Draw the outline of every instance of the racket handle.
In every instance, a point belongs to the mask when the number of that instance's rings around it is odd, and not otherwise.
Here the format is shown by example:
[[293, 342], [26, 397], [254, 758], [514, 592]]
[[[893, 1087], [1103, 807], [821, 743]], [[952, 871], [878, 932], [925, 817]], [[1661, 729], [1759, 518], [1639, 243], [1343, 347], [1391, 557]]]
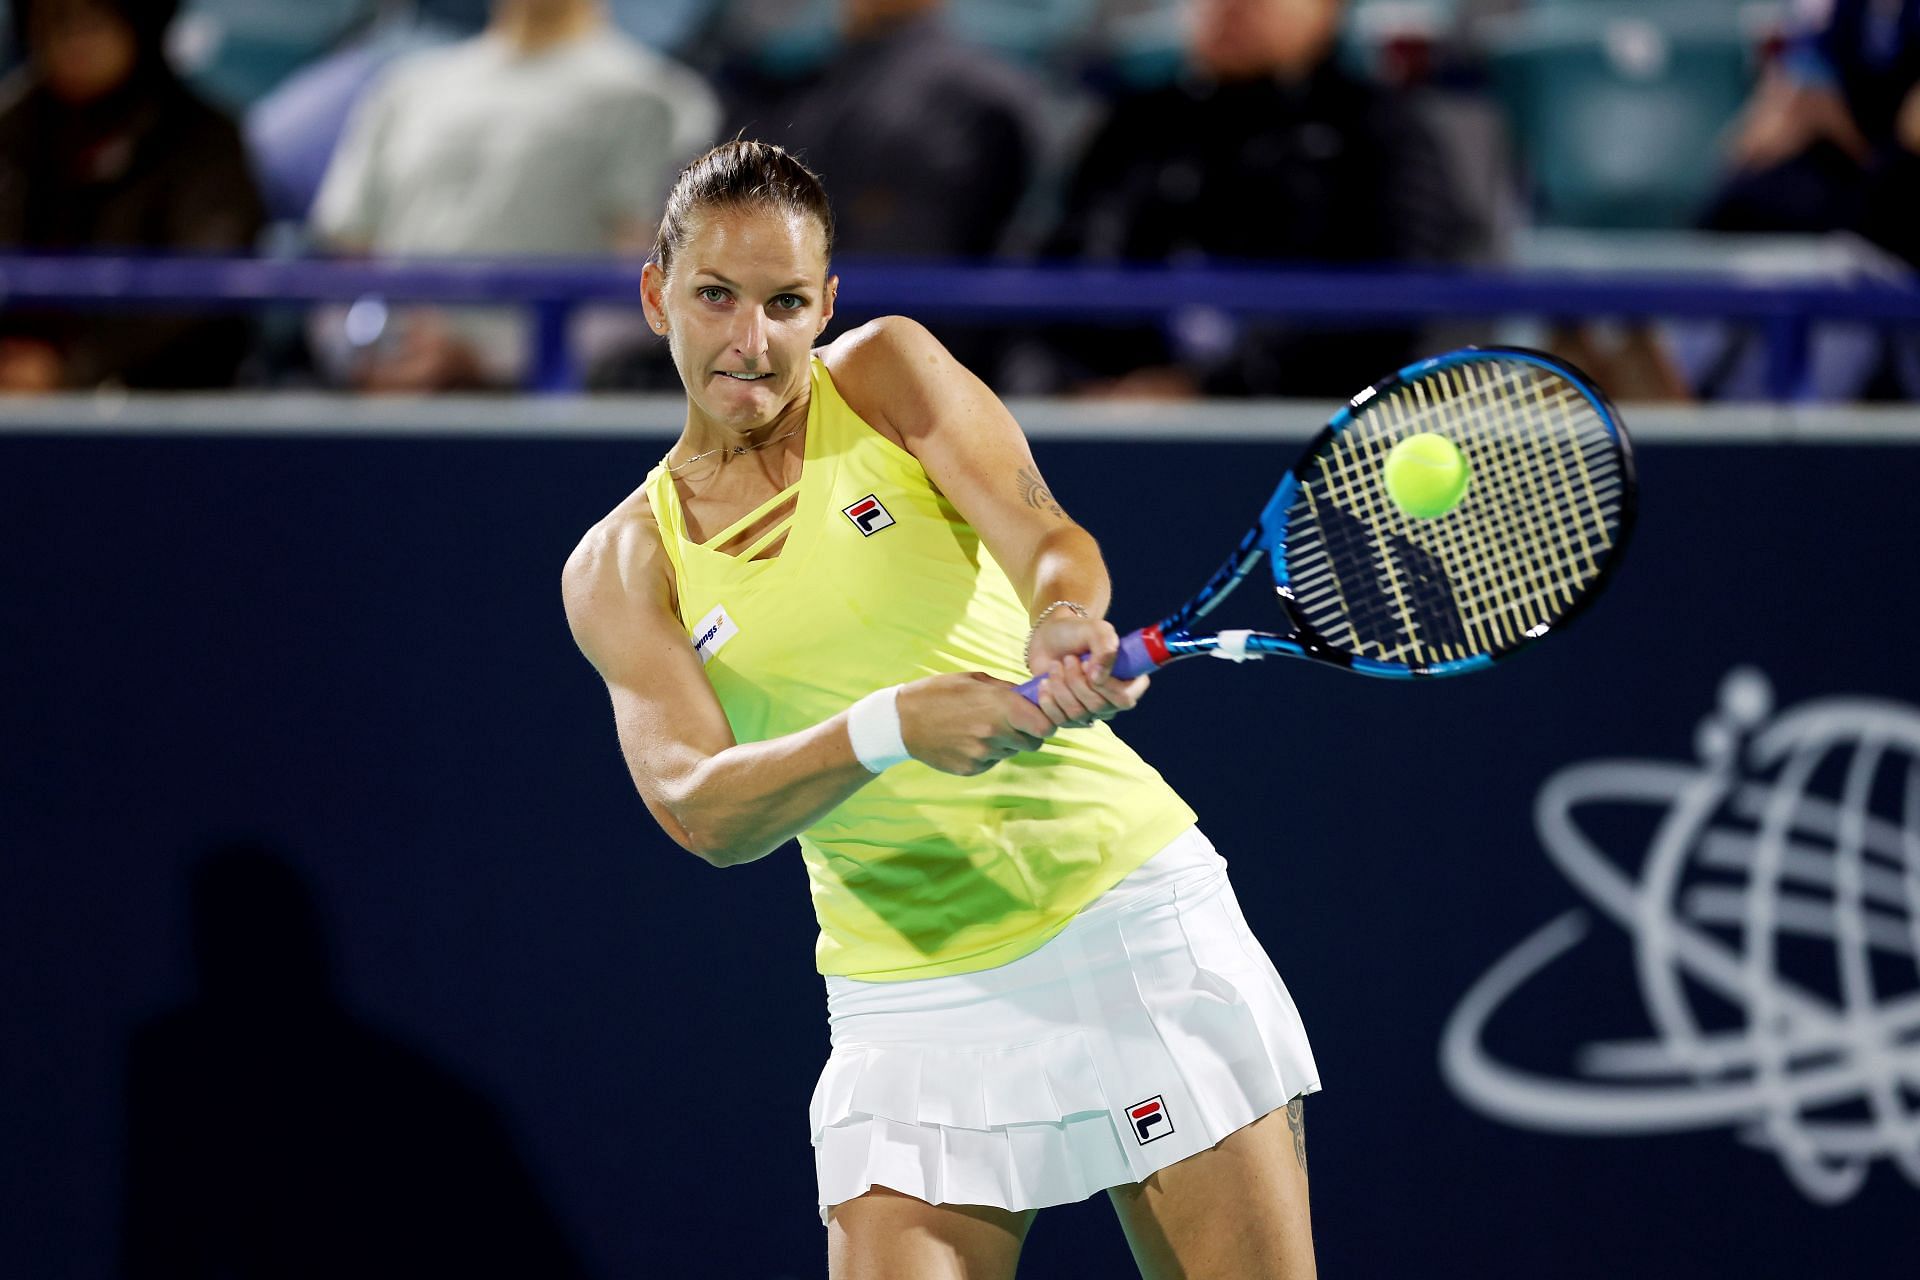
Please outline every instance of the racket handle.
[[[1159, 637], [1157, 626], [1135, 630], [1119, 640], [1119, 649], [1114, 661], [1113, 674], [1121, 679], [1131, 679], [1157, 669], [1165, 660], [1155, 660], [1154, 650], [1161, 647], [1157, 644]], [[1039, 691], [1046, 679], [1046, 675], [1037, 675], [1017, 687], [1017, 692], [1037, 705], [1039, 698]]]

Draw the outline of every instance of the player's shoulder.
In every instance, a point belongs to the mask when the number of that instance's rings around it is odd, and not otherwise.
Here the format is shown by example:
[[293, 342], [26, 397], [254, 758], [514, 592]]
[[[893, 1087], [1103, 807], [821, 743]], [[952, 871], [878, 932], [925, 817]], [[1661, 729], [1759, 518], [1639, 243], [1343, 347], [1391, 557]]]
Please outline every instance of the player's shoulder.
[[925, 418], [929, 406], [939, 402], [955, 377], [963, 373], [941, 342], [920, 323], [903, 315], [879, 317], [845, 333], [819, 352], [842, 399], [867, 423], [904, 448], [908, 426]]
[[662, 534], [645, 485], [636, 489], [585, 531], [566, 560], [565, 573], [570, 580], [611, 569], [615, 570], [651, 561], [663, 553]]
[[846, 332], [818, 352], [843, 393], [849, 381], [909, 381], [917, 377], [926, 377], [940, 368], [947, 353], [943, 345], [924, 325], [904, 315], [890, 315], [877, 318]]
[[673, 582], [671, 567], [664, 549], [662, 534], [644, 486], [635, 490], [586, 531], [569, 554], [562, 571], [563, 598], [570, 622], [585, 644], [590, 633], [648, 603], [671, 608]]

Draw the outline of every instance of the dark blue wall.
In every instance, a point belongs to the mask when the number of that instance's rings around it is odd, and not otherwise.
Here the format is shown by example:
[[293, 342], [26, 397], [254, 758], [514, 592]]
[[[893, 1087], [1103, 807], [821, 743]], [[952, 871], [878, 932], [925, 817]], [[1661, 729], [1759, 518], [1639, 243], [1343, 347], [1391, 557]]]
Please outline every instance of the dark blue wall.
[[[34, 438], [0, 437], [0, 982], [0, 1276], [112, 1275], [131, 1183], [140, 1258], [242, 1220], [258, 1257], [291, 1246], [319, 1273], [481, 1274], [487, 1257], [551, 1275], [766, 1278], [824, 1273], [804, 1109], [827, 1043], [803, 874], [792, 850], [722, 873], [677, 850], [656, 831], [625, 777], [600, 683], [572, 646], [558, 600], [558, 570], [578, 534], [640, 480], [659, 442]], [[1197, 662], [1167, 673], [1122, 730], [1194, 803], [1306, 1018], [1328, 1089], [1308, 1105], [1318, 1249], [1327, 1276], [1912, 1276], [1920, 1191], [1878, 1156], [1851, 1199], [1820, 1207], [1727, 1124], [1631, 1137], [1554, 1135], [1502, 1125], [1462, 1103], [1441, 1079], [1437, 1045], [1460, 996], [1523, 936], [1586, 899], [1545, 858], [1532, 821], [1535, 792], [1557, 768], [1601, 756], [1685, 761], [1731, 666], [1764, 670], [1784, 705], [1846, 692], [1920, 703], [1912, 659], [1915, 448], [1661, 446], [1644, 450], [1644, 516], [1636, 546], [1609, 597], [1566, 635], [1486, 677], [1408, 688], [1280, 662], [1255, 670]], [[1041, 465], [1116, 565], [1116, 619], [1145, 621], [1210, 569], [1298, 446], [1042, 443]], [[1580, 1044], [1648, 1036], [1628, 934], [1597, 916], [1588, 941], [1493, 1023], [1490, 1051], [1570, 1079]], [[1100, 1199], [1040, 1216], [1023, 1275], [1131, 1275], [1111, 1212]], [[1616, 858], [1634, 866], [1653, 823], [1623, 812], [1604, 823]], [[1920, 1081], [1911, 1031], [1899, 1045], [1909, 1126]], [[383, 1265], [342, 1261], [374, 1239]]]

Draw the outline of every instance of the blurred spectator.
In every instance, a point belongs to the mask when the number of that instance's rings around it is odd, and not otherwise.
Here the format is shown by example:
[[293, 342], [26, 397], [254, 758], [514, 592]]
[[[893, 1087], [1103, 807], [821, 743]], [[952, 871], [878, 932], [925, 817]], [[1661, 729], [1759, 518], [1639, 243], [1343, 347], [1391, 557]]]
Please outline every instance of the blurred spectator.
[[357, 39], [308, 64], [281, 81], [249, 107], [243, 126], [271, 220], [304, 226], [354, 105], [394, 62], [422, 51], [450, 44], [468, 34], [416, 17], [405, 17], [379, 23]]
[[[261, 205], [235, 124], [181, 83], [163, 58], [164, 37], [178, 0], [28, 0], [12, 7], [16, 45], [26, 51], [26, 63], [0, 87], [0, 247], [45, 251], [250, 251], [263, 221]], [[0, 318], [0, 390], [27, 393], [117, 384], [135, 388], [176, 388], [230, 385], [247, 348], [250, 328], [244, 319], [147, 312], [135, 315], [10, 311]]]
[[[1802, 29], [1764, 75], [1736, 128], [1730, 150], [1732, 172], [1701, 220], [1708, 229], [1740, 232], [1855, 233], [1920, 267], [1920, 0], [1814, 0], [1816, 12], [1802, 12]], [[1829, 334], [1830, 345], [1849, 354], [1836, 365], [1850, 371], [1833, 385], [1831, 367], [1818, 393], [1846, 398], [1905, 399], [1920, 394], [1920, 350], [1911, 331], [1866, 328]], [[1754, 327], [1736, 328], [1699, 376], [1703, 394], [1714, 397], [1738, 386], [1763, 338]]]
[[997, 56], [956, 39], [940, 21], [944, 0], [840, 0], [843, 45], [824, 67], [798, 83], [765, 79], [737, 69], [724, 82], [728, 121], [724, 131], [777, 143], [802, 156], [835, 193], [836, 249], [848, 253], [945, 257], [986, 255], [999, 248], [1032, 177], [1043, 88]]
[[[1434, 140], [1399, 92], [1355, 77], [1336, 58], [1343, 0], [1191, 0], [1187, 33], [1190, 75], [1175, 84], [1121, 98], [1093, 139], [1066, 194], [1062, 221], [1046, 248], [1049, 257], [1093, 262], [1439, 263], [1460, 259], [1473, 235]], [[1413, 332], [1329, 331], [1320, 320], [1298, 328], [1238, 323], [1211, 310], [1179, 318], [1164, 331], [1080, 330], [1053, 343], [1054, 379], [1087, 390], [1125, 394], [1347, 395], [1414, 355]]]
[[[385, 255], [588, 255], [647, 249], [675, 167], [711, 141], [719, 113], [701, 78], [612, 29], [598, 0], [496, 0], [488, 28], [478, 37], [406, 58], [391, 69], [357, 108], [315, 201], [315, 231], [339, 249]], [[364, 329], [331, 312], [317, 326], [323, 361], [368, 390], [429, 390], [509, 384], [520, 379], [529, 360], [527, 326], [518, 314], [410, 310]]]
[[1824, 17], [1793, 42], [1779, 63], [1765, 74], [1741, 121], [1731, 149], [1734, 172], [1705, 219], [1709, 228], [1734, 231], [1857, 232], [1920, 265], [1920, 0], [1833, 0]]

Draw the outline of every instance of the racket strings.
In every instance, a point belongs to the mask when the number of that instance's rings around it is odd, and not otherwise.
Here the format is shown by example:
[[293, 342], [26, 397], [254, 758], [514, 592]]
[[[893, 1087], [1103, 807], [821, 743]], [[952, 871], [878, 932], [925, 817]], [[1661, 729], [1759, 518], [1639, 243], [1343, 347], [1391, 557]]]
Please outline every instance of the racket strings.
[[[1479, 520], [1420, 522], [1457, 561], [1471, 566], [1456, 594], [1456, 605], [1479, 652], [1516, 646], [1578, 597], [1575, 585], [1598, 573], [1598, 561], [1582, 540], [1571, 535], [1567, 513], [1581, 511], [1584, 501], [1579, 479], [1589, 468], [1571, 464], [1555, 429], [1571, 429], [1570, 412], [1588, 407], [1584, 398], [1564, 387], [1548, 398], [1537, 378], [1518, 386], [1512, 377], [1490, 377], [1485, 369], [1468, 366], [1446, 370], [1439, 391], [1463, 408], [1459, 444], [1483, 479], [1482, 495], [1506, 499], [1498, 513], [1506, 527], [1490, 537], [1484, 510]], [[1448, 401], [1433, 401], [1424, 385], [1414, 388], [1424, 411], [1408, 429], [1425, 429]]]
[[1484, 651], [1517, 644], [1578, 598], [1578, 586], [1598, 574], [1599, 558], [1589, 540], [1580, 536], [1581, 519], [1594, 510], [1599, 498], [1591, 483], [1592, 466], [1578, 446], [1576, 414], [1592, 412], [1584, 397], [1562, 384], [1550, 396], [1542, 379], [1489, 376], [1493, 371], [1471, 365], [1448, 370], [1438, 392], [1452, 395], [1464, 410], [1460, 444], [1486, 481], [1481, 495], [1505, 499], [1496, 512], [1505, 526], [1489, 529], [1485, 511], [1466, 508], [1460, 521], [1421, 522], [1422, 528], [1472, 567], [1472, 575], [1462, 581], [1457, 603]]
[[[1517, 531], [1525, 542], [1502, 541], [1485, 549], [1495, 558], [1475, 584], [1483, 589], [1462, 598], [1460, 607], [1474, 617], [1487, 616], [1504, 642], [1511, 645], [1550, 619], [1541, 612], [1555, 603], [1569, 607], [1577, 596], [1574, 585], [1598, 574], [1598, 559], [1591, 544], [1573, 534], [1564, 513], [1591, 510], [1594, 496], [1591, 485], [1583, 483], [1591, 468], [1567, 466], [1566, 450], [1554, 447], [1554, 429], [1569, 427], [1568, 414], [1585, 404], [1584, 398], [1568, 391], [1546, 400], [1537, 381], [1511, 402], [1497, 399], [1498, 389], [1490, 380], [1476, 388], [1471, 369], [1463, 378], [1469, 385], [1470, 404], [1483, 418], [1492, 406], [1518, 407], [1519, 431], [1509, 438], [1516, 447], [1468, 452], [1471, 465], [1475, 452], [1495, 465], [1489, 482], [1503, 493], [1532, 491], [1544, 495], [1544, 502], [1519, 505]], [[1520, 546], [1537, 552], [1530, 560], [1510, 554]], [[1435, 530], [1444, 538], [1449, 529]]]
[[[1304, 621], [1330, 643], [1364, 657], [1422, 667], [1510, 649], [1550, 627], [1573, 608], [1602, 571], [1621, 529], [1627, 484], [1625, 455], [1601, 414], [1578, 386], [1537, 363], [1494, 358], [1451, 365], [1390, 390], [1365, 404], [1306, 470], [1288, 523], [1294, 604]], [[1387, 454], [1398, 441], [1423, 430], [1441, 434], [1463, 450], [1472, 478], [1460, 506], [1435, 519], [1408, 517], [1389, 499], [1381, 476]]]

